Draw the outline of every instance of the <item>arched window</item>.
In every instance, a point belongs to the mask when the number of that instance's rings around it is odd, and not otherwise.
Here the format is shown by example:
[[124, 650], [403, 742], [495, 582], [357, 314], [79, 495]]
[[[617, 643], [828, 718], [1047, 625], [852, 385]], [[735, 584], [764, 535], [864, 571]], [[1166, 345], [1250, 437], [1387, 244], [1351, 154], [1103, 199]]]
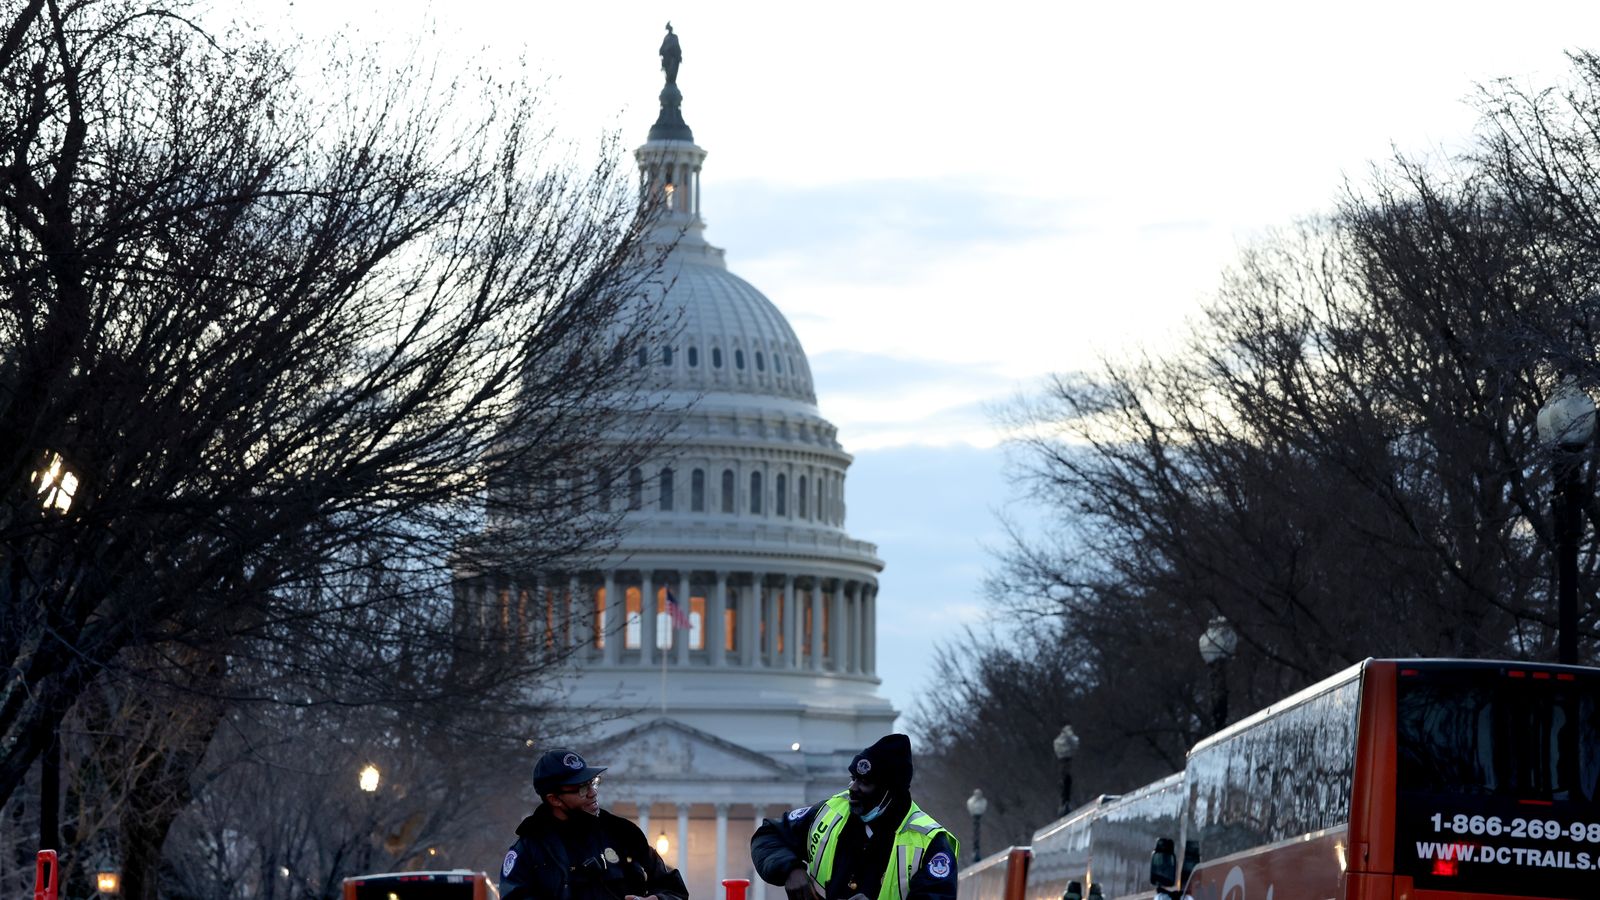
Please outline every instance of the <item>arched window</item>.
[[674, 511], [674, 474], [672, 469], [668, 467], [661, 470], [659, 474], [659, 508], [663, 511]]
[[781, 357], [774, 353], [773, 360], [773, 367], [776, 374], [782, 374], [782, 366]]
[[797, 502], [797, 512], [800, 519], [808, 518], [807, 476], [803, 474], [798, 477]]
[[609, 512], [612, 507], [612, 477], [610, 471], [602, 469], [595, 472], [596, 486], [596, 501], [597, 509], [602, 512]]
[[751, 472], [750, 483], [750, 513], [759, 515], [762, 511], [762, 477], [759, 471]]
[[703, 469], [697, 468], [692, 471], [691, 482], [691, 512], [705, 512], [705, 473]]
[[661, 365], [666, 366], [671, 366], [673, 359], [673, 348], [670, 346], [663, 346], [661, 354]]
[[756, 369], [763, 372], [765, 371], [765, 363], [764, 354], [760, 351], [756, 351], [754, 357]]
[[745, 361], [742, 349], [735, 349], [735, 367], [740, 370], [745, 369]]
[[787, 508], [786, 496], [787, 480], [785, 474], [780, 473], [775, 476], [775, 500], [774, 507], [775, 515], [782, 517], [787, 515]]
[[734, 472], [730, 469], [724, 469], [721, 480], [721, 505], [722, 513], [735, 513], [735, 479]]
[[648, 362], [648, 348], [642, 345], [636, 350], [636, 364], [641, 367], [646, 366]]
[[642, 510], [643, 482], [641, 469], [635, 467], [629, 471], [629, 492], [628, 509], [633, 510]]
[[694, 368], [698, 367], [698, 351], [696, 347], [690, 346], [687, 351], [687, 363], [690, 368]]
[[824, 502], [823, 476], [819, 476], [815, 481], [816, 518], [820, 521], [825, 521], [826, 517]]
[[714, 368], [720, 369], [723, 365], [723, 361], [721, 349], [714, 347], [712, 350], [712, 364]]

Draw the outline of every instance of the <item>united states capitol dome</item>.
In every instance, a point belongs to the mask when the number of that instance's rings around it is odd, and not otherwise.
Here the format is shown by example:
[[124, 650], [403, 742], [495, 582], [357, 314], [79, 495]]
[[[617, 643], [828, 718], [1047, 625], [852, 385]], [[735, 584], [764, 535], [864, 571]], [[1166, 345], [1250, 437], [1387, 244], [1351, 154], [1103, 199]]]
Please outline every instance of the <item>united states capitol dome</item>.
[[472, 589], [497, 592], [507, 622], [528, 611], [568, 662], [564, 703], [601, 716], [595, 731], [572, 740], [609, 766], [607, 807], [690, 852], [679, 862], [693, 895], [719, 895], [724, 877], [751, 876], [754, 900], [783, 900], [750, 872], [738, 826], [836, 793], [852, 755], [893, 729], [897, 713], [877, 689], [878, 576], [884, 566], [873, 543], [853, 537], [846, 528], [845, 485], [852, 459], [819, 409], [806, 353], [789, 322], [771, 300], [726, 267], [723, 251], [704, 240], [699, 172], [706, 157], [679, 111], [677, 38], [670, 31], [661, 52], [666, 78], [659, 117], [635, 155], [642, 189], [662, 205], [649, 242], [666, 256], [659, 278], [642, 293], [637, 311], [658, 310], [667, 320], [647, 342], [621, 350], [646, 371], [646, 415], [671, 434], [659, 449], [624, 472], [591, 472], [604, 480], [599, 509], [619, 517], [620, 535], [600, 557], [565, 570], [529, 572], [519, 584], [479, 583]]
[[807, 357], [793, 329], [775, 305], [756, 288], [724, 267], [721, 250], [686, 232], [664, 265], [661, 280], [666, 292], [659, 305], [667, 320], [664, 339], [656, 346], [645, 349], [640, 360], [657, 369], [655, 387], [701, 395], [722, 392], [784, 398], [802, 404], [815, 412], [815, 393]]

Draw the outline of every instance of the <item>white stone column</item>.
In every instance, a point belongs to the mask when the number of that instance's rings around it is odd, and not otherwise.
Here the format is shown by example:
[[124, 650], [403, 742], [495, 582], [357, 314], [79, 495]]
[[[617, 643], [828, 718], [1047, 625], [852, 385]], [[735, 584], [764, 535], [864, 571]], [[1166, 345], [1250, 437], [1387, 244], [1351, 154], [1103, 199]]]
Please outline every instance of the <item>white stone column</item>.
[[802, 606], [795, 596], [795, 578], [793, 572], [785, 572], [784, 577], [784, 669], [800, 669], [800, 638], [802, 621], [806, 614], [802, 612]]
[[[764, 892], [764, 884], [757, 869], [756, 870], [752, 861], [752, 868], [749, 872], [751, 897], [760, 897], [754, 892], [759, 891]], [[762, 825], [764, 818], [764, 805], [756, 804], [754, 808], [754, 825], [757, 829]]]
[[715, 574], [715, 584], [713, 594], [710, 598], [707, 628], [707, 644], [711, 666], [725, 666], [725, 627], [727, 603], [727, 584], [728, 572], [718, 570]]
[[782, 664], [778, 653], [780, 626], [778, 611], [779, 590], [766, 591], [766, 597], [763, 605], [764, 643], [762, 658], [764, 664], [775, 669]]
[[[677, 595], [677, 599], [686, 621], [690, 620], [692, 612], [690, 574], [687, 570], [680, 570]], [[687, 666], [689, 662], [690, 641], [691, 631], [688, 627], [676, 631], [674, 635], [674, 641], [676, 649], [677, 661], [680, 665]], [[705, 634], [705, 623], [702, 621], [702, 634]]]
[[607, 569], [604, 575], [603, 589], [606, 604], [603, 616], [599, 624], [605, 639], [602, 654], [604, 665], [615, 666], [619, 660], [620, 646], [624, 639], [622, 630], [617, 627], [617, 623], [625, 618], [625, 604], [619, 607], [619, 597], [617, 597], [615, 571]]
[[834, 657], [834, 671], [839, 674], [845, 672], [846, 658], [850, 657], [850, 651], [845, 645], [845, 581], [841, 577], [834, 585], [834, 606], [829, 611], [829, 620], [827, 624], [827, 649], [832, 650]]
[[723, 891], [722, 883], [727, 877], [728, 825], [728, 804], [715, 804], [716, 822], [715, 838], [716, 842], [715, 873], [715, 880], [714, 891]]
[[863, 672], [869, 675], [874, 675], [876, 666], [876, 621], [877, 605], [876, 601], [877, 587], [875, 583], [868, 584], [863, 592], [864, 602], [863, 622], [864, 626], [864, 636], [863, 643], [864, 653]]
[[863, 631], [864, 632], [862, 608], [863, 604], [864, 586], [861, 582], [856, 582], [850, 602], [850, 662], [849, 673], [858, 675], [862, 670]]
[[653, 665], [655, 652], [656, 616], [655, 589], [652, 572], [648, 570], [641, 570], [641, 594], [640, 665], [645, 666]]
[[[582, 607], [579, 597], [579, 579], [575, 573], [569, 576], [565, 601], [563, 605], [564, 613], [564, 646], [571, 648], [577, 648], [581, 644], [579, 627], [580, 611]], [[576, 654], [581, 658], [583, 653]]]
[[821, 671], [823, 667], [824, 622], [822, 577], [818, 574], [814, 579], [811, 591], [811, 611], [812, 625], [809, 668], [813, 671]]
[[760, 663], [760, 649], [757, 645], [760, 633], [759, 624], [761, 613], [763, 591], [760, 573], [751, 573], [752, 584], [748, 590], [739, 592], [743, 595], [739, 599], [739, 627], [741, 635], [739, 654], [741, 664], [748, 668], [758, 667]]
[[650, 804], [645, 801], [640, 801], [638, 805], [638, 810], [637, 823], [640, 829], [646, 836], [647, 843], [654, 843], [649, 839], [650, 813]]
[[677, 832], [678, 850], [676, 858], [676, 867], [687, 876], [688, 864], [688, 847], [690, 820], [690, 804], [680, 802], [677, 806]]

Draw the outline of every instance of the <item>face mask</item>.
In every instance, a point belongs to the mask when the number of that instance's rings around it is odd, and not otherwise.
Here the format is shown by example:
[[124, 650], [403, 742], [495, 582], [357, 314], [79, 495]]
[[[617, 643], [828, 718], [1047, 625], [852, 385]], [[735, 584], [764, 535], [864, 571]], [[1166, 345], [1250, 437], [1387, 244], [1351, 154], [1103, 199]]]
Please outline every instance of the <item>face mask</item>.
[[890, 802], [891, 798], [890, 792], [886, 790], [882, 799], [877, 806], [865, 814], [861, 816], [862, 821], [866, 823], [870, 823], [879, 817], [886, 809]]

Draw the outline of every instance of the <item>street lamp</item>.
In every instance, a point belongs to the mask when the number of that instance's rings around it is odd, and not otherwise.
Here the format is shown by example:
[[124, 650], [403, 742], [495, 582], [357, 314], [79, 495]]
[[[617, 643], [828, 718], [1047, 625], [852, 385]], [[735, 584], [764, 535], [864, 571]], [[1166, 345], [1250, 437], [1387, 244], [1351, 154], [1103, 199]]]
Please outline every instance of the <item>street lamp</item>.
[[1557, 662], [1576, 665], [1578, 634], [1577, 571], [1578, 545], [1582, 529], [1579, 481], [1580, 454], [1588, 445], [1594, 434], [1596, 409], [1593, 401], [1569, 375], [1558, 385], [1538, 412], [1536, 420], [1540, 441], [1553, 450], [1555, 487], [1553, 509], [1557, 550], [1556, 582], [1557, 606]]
[[99, 894], [109, 896], [119, 894], [121, 889], [120, 873], [116, 866], [105, 853], [96, 858], [95, 867], [96, 872], [95, 877], [96, 888]]
[[1226, 667], [1237, 647], [1238, 635], [1225, 616], [1218, 615], [1210, 619], [1207, 630], [1199, 637], [1199, 651], [1210, 672], [1212, 699], [1212, 732], [1221, 730], [1227, 723], [1227, 698]]
[[973, 859], [982, 860], [981, 848], [981, 819], [988, 807], [988, 802], [981, 789], [975, 789], [966, 801], [966, 807], [973, 820]]
[[[46, 727], [48, 731], [44, 736], [40, 761], [39, 849], [59, 850], [60, 776], [61, 755], [58, 721], [51, 721]], [[44, 514], [66, 515], [70, 510], [80, 483], [79, 478], [60, 453], [46, 450], [42, 456], [40, 468], [32, 473], [30, 479], [36, 490], [36, 497]]]
[[1070, 724], [1065, 724], [1052, 742], [1052, 748], [1058, 761], [1060, 776], [1060, 796], [1058, 810], [1058, 816], [1067, 814], [1071, 807], [1072, 779], [1071, 769], [1072, 759], [1079, 747], [1080, 742]]

